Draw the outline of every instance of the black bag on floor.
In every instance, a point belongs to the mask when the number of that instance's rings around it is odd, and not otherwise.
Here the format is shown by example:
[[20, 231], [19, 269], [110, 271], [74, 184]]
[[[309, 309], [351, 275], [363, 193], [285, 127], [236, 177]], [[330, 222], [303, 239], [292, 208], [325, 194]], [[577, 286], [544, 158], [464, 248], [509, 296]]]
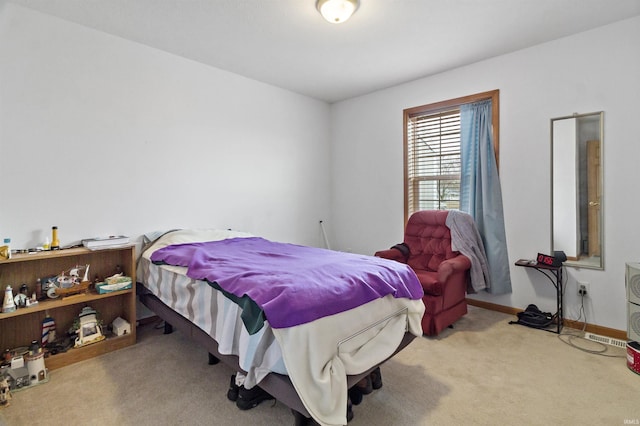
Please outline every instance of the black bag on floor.
[[552, 324], [553, 320], [553, 315], [550, 313], [540, 311], [536, 305], [530, 303], [525, 310], [525, 311], [517, 313], [518, 319], [517, 321], [511, 321], [510, 324], [519, 324], [530, 327], [535, 328], [545, 328]]

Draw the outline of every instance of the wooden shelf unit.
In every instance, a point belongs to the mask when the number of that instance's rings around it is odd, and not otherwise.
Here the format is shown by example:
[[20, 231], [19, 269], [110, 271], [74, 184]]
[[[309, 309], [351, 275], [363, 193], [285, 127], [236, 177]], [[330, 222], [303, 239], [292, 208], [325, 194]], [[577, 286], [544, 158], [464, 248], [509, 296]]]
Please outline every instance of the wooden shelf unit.
[[[27, 346], [34, 340], [41, 342], [42, 322], [47, 314], [55, 320], [57, 336], [65, 335], [84, 306], [90, 306], [97, 311], [102, 322], [104, 331], [118, 316], [131, 323], [131, 333], [116, 337], [109, 337], [102, 341], [47, 357], [45, 363], [48, 369], [52, 370], [134, 344], [136, 340], [136, 300], [135, 285], [130, 289], [104, 294], [97, 294], [94, 289], [87, 293], [69, 296], [64, 298], [42, 300], [36, 305], [26, 308], [21, 308], [9, 313], [0, 313], [0, 351]], [[77, 248], [26, 254], [18, 254], [7, 260], [0, 260], [0, 288], [2, 292], [0, 303], [4, 300], [4, 292], [8, 284], [12, 287], [14, 296], [18, 293], [21, 284], [27, 284], [29, 297], [35, 291], [37, 279], [54, 276], [78, 265], [90, 265], [89, 276], [92, 280], [96, 275], [103, 278], [114, 274], [119, 266], [125, 275], [130, 277], [135, 284], [135, 247], [127, 246], [93, 251], [83, 248]]]

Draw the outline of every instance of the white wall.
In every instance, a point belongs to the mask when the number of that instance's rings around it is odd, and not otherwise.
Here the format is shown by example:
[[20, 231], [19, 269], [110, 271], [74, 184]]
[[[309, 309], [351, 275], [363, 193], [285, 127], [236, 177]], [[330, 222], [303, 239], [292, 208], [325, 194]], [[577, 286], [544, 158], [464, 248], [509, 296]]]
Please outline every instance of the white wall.
[[296, 94], [7, 3], [0, 7], [0, 238], [10, 237], [14, 248], [39, 245], [57, 224], [63, 246], [95, 235], [126, 234], [135, 238], [145, 232], [180, 227], [216, 227], [243, 230], [277, 240], [313, 245], [323, 245], [318, 221], [329, 217], [329, 151], [329, 104]]
[[[54, 225], [59, 226], [63, 245], [94, 235], [125, 233], [134, 237], [152, 230], [179, 227], [223, 227], [249, 231], [272, 239], [322, 246], [318, 220], [325, 220], [332, 248], [370, 254], [403, 238], [402, 109], [494, 89], [500, 89], [501, 115], [500, 166], [510, 262], [550, 250], [550, 119], [576, 112], [605, 111], [604, 164], [605, 271], [569, 269], [567, 316], [577, 318], [576, 280], [591, 282], [587, 307], [588, 323], [625, 330], [624, 261], [640, 259], [636, 166], [640, 153], [635, 126], [640, 87], [640, 17], [333, 105], [326, 104], [16, 6], [0, 2], [0, 237], [12, 237], [14, 248], [38, 245]], [[553, 310], [555, 294], [550, 284], [534, 272], [512, 266], [513, 294], [495, 297], [483, 294], [474, 297], [518, 308], [534, 302], [544, 310]]]
[[[637, 172], [640, 155], [637, 127], [638, 102], [640, 95], [640, 17], [625, 21], [430, 77], [332, 105], [332, 215], [327, 224], [334, 248], [370, 254], [402, 240], [403, 211], [402, 109], [495, 89], [500, 89], [500, 166], [509, 257], [511, 264], [520, 258], [531, 258], [538, 252], [550, 252], [550, 118], [604, 110], [604, 271], [568, 268], [568, 277], [565, 315], [576, 320], [578, 313], [577, 280], [590, 282], [590, 294], [586, 304], [587, 322], [621, 330], [626, 330], [624, 261], [640, 261], [640, 199], [637, 195]], [[484, 293], [472, 297], [503, 305], [523, 308], [534, 302], [543, 310], [555, 311], [555, 291], [549, 282], [535, 271], [512, 266], [513, 294], [493, 297]]]

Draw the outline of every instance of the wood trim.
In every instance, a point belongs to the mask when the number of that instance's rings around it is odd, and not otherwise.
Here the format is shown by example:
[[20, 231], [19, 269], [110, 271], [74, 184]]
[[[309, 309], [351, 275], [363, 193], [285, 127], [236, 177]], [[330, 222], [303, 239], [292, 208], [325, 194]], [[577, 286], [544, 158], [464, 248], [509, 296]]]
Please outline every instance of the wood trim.
[[404, 205], [404, 222], [405, 226], [408, 218], [409, 204], [409, 192], [408, 173], [409, 169], [408, 164], [408, 136], [407, 127], [409, 118], [409, 114], [405, 110], [403, 114], [403, 173]]
[[[489, 91], [457, 98], [438, 102], [416, 107], [408, 108], [404, 110], [405, 116], [411, 116], [425, 112], [430, 112], [434, 113], [442, 109], [447, 109], [452, 107], [484, 100], [490, 99], [495, 102], [499, 96], [499, 89], [495, 90]], [[495, 108], [492, 108], [492, 113], [499, 111]]]
[[[582, 330], [584, 326], [585, 331], [603, 336], [626, 341], [627, 339], [627, 332], [625, 331], [587, 323], [576, 321], [564, 318], [564, 326], [574, 329]], [[467, 304], [485, 309], [499, 312], [516, 316], [518, 312], [522, 312], [524, 310], [516, 308], [492, 303], [468, 298], [466, 299]]]
[[588, 324], [584, 325], [585, 323], [564, 318], [564, 325], [567, 327], [580, 330], [584, 327], [585, 331], [589, 332], [603, 336], [613, 338], [620, 340], [627, 341], [627, 331], [610, 328], [593, 324]]
[[404, 189], [404, 220], [405, 226], [408, 219], [409, 206], [408, 193], [409, 189], [408, 178], [408, 154], [407, 125], [409, 119], [414, 116], [429, 113], [436, 113], [440, 110], [446, 110], [461, 105], [490, 99], [492, 102], [493, 141], [496, 165], [499, 174], [500, 167], [499, 158], [500, 121], [499, 118], [499, 89], [493, 90], [457, 98], [405, 109], [403, 111], [403, 153], [404, 165], [403, 169]]
[[133, 333], [135, 328], [132, 326], [132, 333], [121, 336], [107, 338], [99, 342], [76, 348], [70, 348], [67, 352], [56, 355], [51, 355], [46, 358], [46, 366], [48, 370], [53, 370], [67, 366], [87, 359], [106, 354], [113, 351], [136, 344], [136, 337]]
[[466, 298], [466, 301], [468, 305], [479, 307], [485, 309], [499, 312], [515, 316], [517, 313], [523, 311], [522, 309], [518, 309], [513, 307], [506, 306], [478, 300], [474, 299]]

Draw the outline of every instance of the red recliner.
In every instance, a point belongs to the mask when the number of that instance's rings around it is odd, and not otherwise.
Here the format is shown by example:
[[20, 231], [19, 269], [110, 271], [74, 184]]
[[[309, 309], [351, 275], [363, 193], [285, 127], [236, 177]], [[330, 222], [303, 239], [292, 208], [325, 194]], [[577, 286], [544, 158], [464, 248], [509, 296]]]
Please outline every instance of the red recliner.
[[415, 272], [421, 283], [424, 291], [423, 301], [426, 308], [422, 321], [422, 328], [425, 335], [432, 336], [436, 335], [467, 313], [466, 292], [470, 278], [471, 261], [465, 256], [456, 251], [452, 251], [451, 246], [450, 229], [446, 226], [447, 210], [426, 210], [413, 213], [407, 223], [405, 231], [404, 242], [390, 249], [376, 252], [375, 256], [394, 260], [408, 264]]

